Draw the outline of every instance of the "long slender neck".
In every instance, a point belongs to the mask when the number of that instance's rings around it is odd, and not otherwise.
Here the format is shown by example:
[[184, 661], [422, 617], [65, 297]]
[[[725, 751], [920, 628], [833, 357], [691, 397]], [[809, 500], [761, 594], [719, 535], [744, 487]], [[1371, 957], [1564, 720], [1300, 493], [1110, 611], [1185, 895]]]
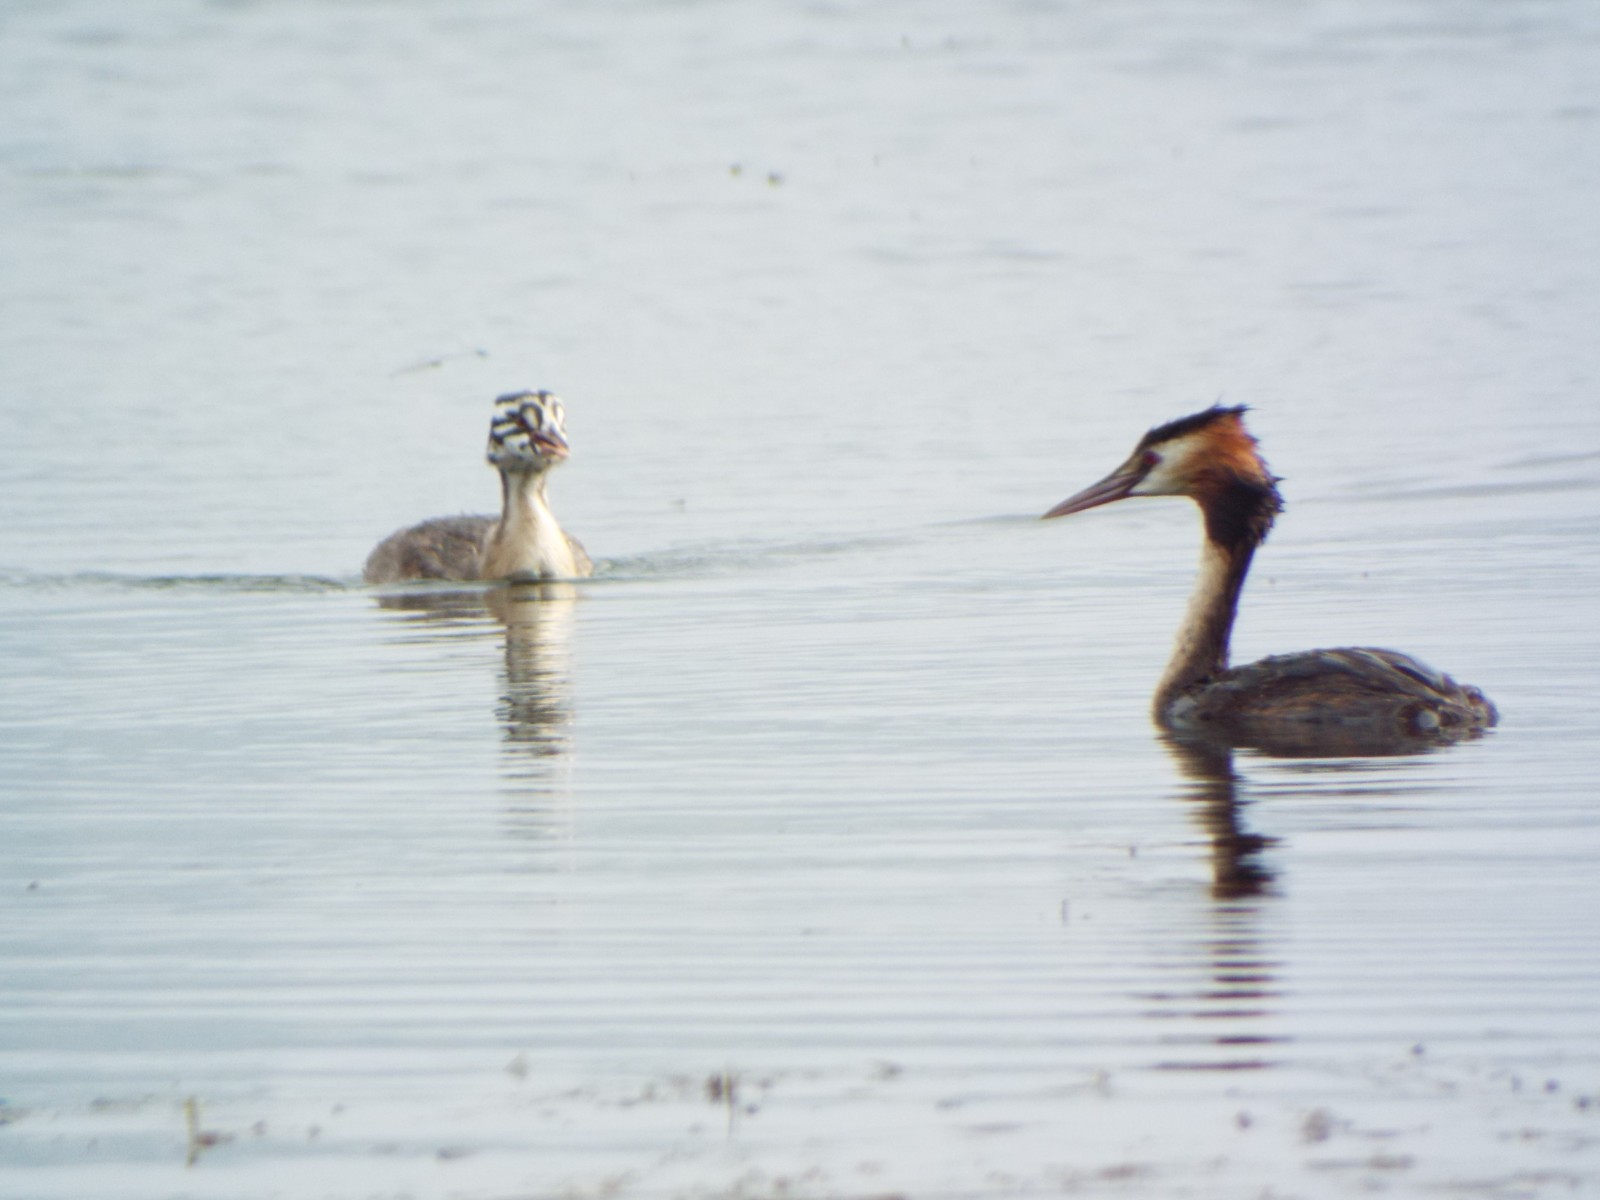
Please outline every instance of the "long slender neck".
[[1227, 669], [1229, 661], [1229, 646], [1239, 597], [1255, 548], [1253, 541], [1227, 547], [1208, 538], [1203, 545], [1197, 581], [1176, 639], [1175, 649], [1155, 695], [1154, 705], [1158, 718], [1175, 698], [1194, 685]]
[[482, 575], [485, 579], [570, 576], [576, 573], [572, 550], [545, 499], [545, 472], [501, 471], [503, 501], [502, 513], [485, 546]]
[[1176, 640], [1175, 650], [1156, 692], [1154, 708], [1158, 721], [1186, 690], [1228, 669], [1231, 636], [1240, 594], [1254, 555], [1282, 504], [1272, 485], [1237, 480], [1195, 496], [1205, 517], [1205, 535], [1196, 585]]

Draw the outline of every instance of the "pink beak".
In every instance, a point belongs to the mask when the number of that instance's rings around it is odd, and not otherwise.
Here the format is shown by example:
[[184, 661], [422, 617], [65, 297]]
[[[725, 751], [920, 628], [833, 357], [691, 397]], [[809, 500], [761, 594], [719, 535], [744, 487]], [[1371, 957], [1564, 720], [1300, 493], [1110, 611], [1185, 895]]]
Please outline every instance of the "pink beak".
[[570, 448], [567, 442], [557, 432], [535, 431], [530, 434], [531, 441], [546, 456], [557, 459], [565, 459], [569, 454]]
[[1045, 513], [1041, 519], [1048, 519], [1065, 516], [1126, 498], [1144, 477], [1145, 472], [1120, 470], [1109, 475], [1061, 502]]

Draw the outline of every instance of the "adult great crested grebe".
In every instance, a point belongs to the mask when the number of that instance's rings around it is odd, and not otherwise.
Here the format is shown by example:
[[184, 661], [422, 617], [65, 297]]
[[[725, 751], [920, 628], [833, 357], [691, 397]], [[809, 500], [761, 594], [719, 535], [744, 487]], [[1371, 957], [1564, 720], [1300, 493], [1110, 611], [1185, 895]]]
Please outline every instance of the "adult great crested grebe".
[[394, 533], [374, 548], [365, 565], [364, 580], [371, 584], [428, 579], [463, 581], [574, 578], [592, 575], [592, 563], [580, 543], [563, 532], [545, 498], [546, 473], [569, 456], [563, 403], [556, 396], [543, 390], [511, 393], [497, 397], [485, 457], [501, 472], [502, 515], [436, 518]]
[[1229, 667], [1229, 643], [1240, 593], [1254, 554], [1283, 506], [1276, 482], [1242, 421], [1244, 407], [1215, 407], [1149, 430], [1128, 460], [1109, 475], [1052, 508], [1044, 518], [1061, 517], [1132, 496], [1175, 495], [1191, 497], [1203, 512], [1205, 534], [1198, 580], [1172, 658], [1153, 699], [1156, 722], [1176, 732], [1210, 733], [1242, 742], [1291, 741], [1308, 748], [1322, 738], [1442, 742], [1472, 736], [1497, 722], [1496, 708], [1477, 688], [1463, 685], [1404, 654], [1373, 648], [1337, 648], [1274, 656], [1243, 667]]

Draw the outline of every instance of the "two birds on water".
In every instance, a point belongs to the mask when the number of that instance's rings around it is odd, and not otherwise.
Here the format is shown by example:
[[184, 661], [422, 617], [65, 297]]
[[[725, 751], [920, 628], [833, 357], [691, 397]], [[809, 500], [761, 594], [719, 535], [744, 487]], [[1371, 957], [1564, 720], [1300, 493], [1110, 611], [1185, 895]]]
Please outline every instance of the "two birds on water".
[[[1241, 667], [1229, 666], [1229, 646], [1239, 598], [1252, 558], [1283, 506], [1276, 482], [1243, 423], [1244, 407], [1215, 407], [1149, 430], [1121, 467], [1043, 514], [1053, 519], [1135, 496], [1186, 496], [1198, 503], [1204, 519], [1204, 540], [1198, 580], [1169, 665], [1155, 693], [1153, 717], [1170, 732], [1219, 736], [1242, 744], [1308, 749], [1338, 743], [1353, 750], [1455, 741], [1496, 724], [1498, 713], [1484, 694], [1395, 651], [1369, 648], [1327, 649], [1275, 656]], [[511, 393], [497, 398], [486, 457], [502, 474], [502, 515], [440, 518], [397, 532], [378, 545], [367, 561], [364, 578], [372, 584], [418, 579], [471, 580], [576, 578], [592, 574], [592, 563], [580, 544], [562, 530], [546, 502], [546, 476], [569, 452], [561, 401], [546, 391]]]

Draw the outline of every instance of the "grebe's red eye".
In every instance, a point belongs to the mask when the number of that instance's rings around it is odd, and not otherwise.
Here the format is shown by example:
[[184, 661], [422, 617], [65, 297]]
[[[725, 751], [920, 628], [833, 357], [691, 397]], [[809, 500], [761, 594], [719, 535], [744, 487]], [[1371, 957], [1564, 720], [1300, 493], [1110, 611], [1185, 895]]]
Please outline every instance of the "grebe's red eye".
[[1141, 456], [1140, 461], [1141, 465], [1147, 470], [1152, 469], [1161, 461], [1159, 454], [1152, 450], [1146, 450]]

